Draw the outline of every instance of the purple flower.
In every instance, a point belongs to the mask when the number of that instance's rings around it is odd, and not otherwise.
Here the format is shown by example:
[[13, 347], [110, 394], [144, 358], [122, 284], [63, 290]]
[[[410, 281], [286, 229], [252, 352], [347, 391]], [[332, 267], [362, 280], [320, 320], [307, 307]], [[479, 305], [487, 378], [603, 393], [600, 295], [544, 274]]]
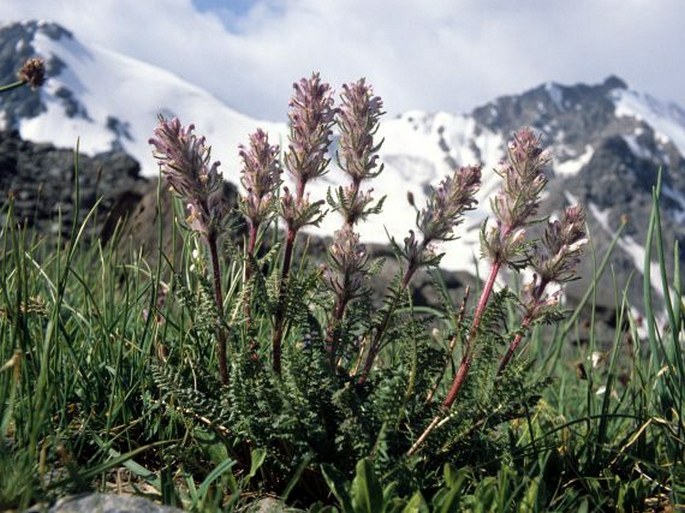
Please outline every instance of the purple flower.
[[432, 189], [428, 199], [426, 207], [417, 213], [417, 226], [423, 237], [420, 244], [413, 230], [410, 230], [410, 235], [404, 239], [404, 248], [401, 252], [408, 261], [410, 274], [423, 265], [437, 265], [443, 255], [436, 252], [435, 242], [448, 241], [456, 238], [455, 229], [463, 220], [464, 213], [475, 208], [477, 202], [475, 195], [481, 184], [481, 166], [467, 166], [456, 169], [452, 176], [446, 176], [436, 189]]
[[357, 184], [365, 179], [376, 177], [383, 170], [383, 165], [378, 166], [377, 161], [378, 157], [377, 153], [384, 141], [374, 144], [374, 136], [378, 129], [380, 117], [384, 114], [382, 110], [383, 104], [381, 98], [373, 95], [373, 89], [365, 83], [363, 78], [354, 83], [343, 85], [341, 96], [342, 105], [339, 109], [338, 124], [340, 128], [339, 157], [342, 168]]
[[384, 114], [380, 97], [373, 96], [372, 88], [365, 83], [363, 78], [356, 82], [343, 85], [341, 96], [341, 106], [338, 110], [338, 123], [340, 130], [339, 148], [337, 155], [340, 166], [351, 179], [350, 186], [335, 188], [335, 198], [330, 191], [327, 199], [332, 208], [342, 214], [346, 225], [353, 226], [361, 220], [365, 220], [368, 215], [380, 212], [385, 198], [381, 198], [374, 206], [371, 194], [372, 188], [363, 193], [359, 188], [362, 181], [376, 177], [383, 171], [383, 165], [378, 165], [378, 152], [383, 142], [374, 143], [374, 136], [378, 129], [380, 117]]
[[364, 245], [359, 242], [359, 235], [354, 232], [350, 226], [346, 225], [341, 229], [335, 232], [333, 242], [329, 250], [329, 265], [324, 267], [323, 279], [327, 286], [334, 292], [341, 302], [346, 302], [353, 298], [363, 294], [366, 274], [366, 267], [368, 260], [368, 254]]
[[501, 191], [490, 201], [495, 219], [482, 231], [481, 244], [483, 253], [495, 261], [505, 262], [516, 268], [521, 267], [526, 261], [525, 251], [527, 247], [524, 228], [535, 221], [534, 217], [538, 210], [542, 191], [548, 182], [543, 172], [545, 167], [551, 160], [550, 153], [541, 149], [539, 139], [529, 128], [524, 128], [515, 134], [508, 146], [507, 159], [501, 163], [495, 171], [501, 176], [503, 181]]
[[198, 137], [193, 133], [194, 124], [184, 128], [176, 117], [169, 121], [160, 115], [158, 126], [154, 130], [155, 136], [148, 141], [154, 148], [153, 154], [159, 163], [162, 175], [174, 192], [183, 198], [188, 212], [187, 224], [194, 230], [209, 236], [216, 236], [222, 227], [229, 210], [229, 206], [222, 176], [218, 171], [219, 161], [210, 164], [211, 148], [206, 145], [205, 137]]
[[432, 241], [445, 241], [455, 239], [454, 229], [462, 222], [464, 213], [475, 208], [477, 202], [475, 195], [480, 186], [481, 181], [481, 166], [469, 166], [457, 169], [452, 176], [445, 177], [437, 189], [433, 189], [428, 199], [427, 205], [419, 214], [418, 226], [425, 239]]
[[560, 220], [549, 221], [540, 246], [533, 255], [531, 264], [542, 281], [563, 283], [574, 279], [576, 266], [580, 260], [580, 256], [587, 242], [585, 227], [585, 213], [578, 204], [565, 209]]
[[254, 134], [250, 135], [248, 147], [241, 145], [239, 154], [244, 162], [241, 179], [241, 183], [247, 192], [241, 198], [241, 210], [252, 227], [257, 228], [274, 210], [276, 196], [275, 195], [281, 183], [280, 176], [282, 172], [278, 161], [279, 147], [270, 145], [267, 134], [259, 128]]
[[326, 83], [322, 83], [318, 73], [314, 73], [310, 79], [303, 79], [293, 85], [295, 91], [290, 103], [289, 119], [290, 123], [290, 139], [289, 150], [285, 156], [285, 165], [297, 183], [297, 197], [303, 197], [305, 183], [310, 180], [324, 174], [329, 161], [326, 157], [331, 140], [335, 113], [331, 87]]

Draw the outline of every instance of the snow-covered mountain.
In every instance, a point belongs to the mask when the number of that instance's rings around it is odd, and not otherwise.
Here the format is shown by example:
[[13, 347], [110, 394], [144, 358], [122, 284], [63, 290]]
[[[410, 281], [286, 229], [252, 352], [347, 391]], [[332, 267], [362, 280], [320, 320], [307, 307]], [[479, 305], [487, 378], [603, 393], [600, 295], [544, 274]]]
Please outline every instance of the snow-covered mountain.
[[[0, 107], [4, 128], [17, 128], [24, 139], [53, 143], [57, 146], [73, 148], [78, 138], [82, 152], [90, 154], [106, 151], [114, 147], [123, 149], [141, 162], [144, 174], [152, 175], [157, 173], [148, 142], [159, 114], [178, 117], [186, 123], [193, 122], [208, 139], [216, 143], [218, 157], [230, 157], [226, 163], [230, 167], [237, 165], [237, 144], [259, 125], [267, 130], [280, 132], [283, 126], [254, 120], [225, 105], [207, 92], [162, 69], [98, 46], [85, 46], [73, 37], [69, 31], [58, 25], [45, 22], [28, 22], [0, 27], [0, 70], [5, 78], [12, 78], [23, 58], [37, 54], [46, 58], [49, 80], [39, 92], [39, 98], [26, 90], [18, 90], [10, 101]], [[31, 107], [21, 106], [30, 103]]]
[[[444, 267], [474, 272], [479, 259], [478, 230], [490, 207], [487, 199], [498, 187], [498, 176], [491, 170], [503, 154], [510, 134], [525, 124], [536, 128], [553, 151], [555, 159], [545, 207], [548, 214], [560, 210], [568, 201], [586, 204], [598, 261], [622, 222], [628, 221], [612, 263], [619, 283], [626, 283], [631, 272], [642, 270], [652, 187], [661, 168], [663, 173], [663, 220], [665, 239], [671, 247], [674, 240], [685, 242], [685, 109], [631, 90], [619, 78], [611, 77], [599, 85], [564, 85], [550, 83], [518, 95], [503, 97], [463, 115], [411, 111], [383, 122], [379, 135], [386, 140], [380, 152], [386, 171], [370, 185], [378, 196], [388, 195], [383, 216], [361, 228], [365, 241], [387, 242], [387, 233], [401, 240], [414, 225], [415, 213], [407, 204], [406, 193], [410, 190], [421, 206], [428, 186], [436, 183], [457, 165], [484, 163], [484, 185], [480, 194], [480, 208], [468, 215], [460, 240], [445, 246]], [[140, 162], [145, 175], [158, 173], [147, 142], [160, 114], [177, 116], [185, 123], [195, 123], [198, 133], [206, 135], [227, 179], [237, 184], [239, 173], [237, 148], [257, 126], [268, 130], [273, 141], [285, 143], [286, 124], [254, 120], [239, 113], [240, 106], [228, 106], [201, 89], [164, 70], [103, 48], [83, 45], [64, 28], [44, 21], [0, 25], [0, 81], [9, 83], [25, 58], [38, 54], [47, 59], [49, 82], [36, 93], [22, 88], [2, 97], [0, 105], [0, 128], [17, 129], [24, 139], [73, 148], [78, 137], [81, 151], [92, 154], [116, 148], [124, 150]], [[313, 197], [325, 197], [326, 188], [345, 179], [334, 170], [310, 189]], [[614, 305], [613, 279], [607, 275], [600, 289], [600, 302]], [[321, 231], [331, 234], [340, 223], [333, 214], [324, 222]], [[641, 280], [632, 278], [633, 297], [641, 297]], [[586, 257], [584, 275], [590, 275], [594, 259]], [[575, 293], [580, 294], [587, 282], [580, 282]]]

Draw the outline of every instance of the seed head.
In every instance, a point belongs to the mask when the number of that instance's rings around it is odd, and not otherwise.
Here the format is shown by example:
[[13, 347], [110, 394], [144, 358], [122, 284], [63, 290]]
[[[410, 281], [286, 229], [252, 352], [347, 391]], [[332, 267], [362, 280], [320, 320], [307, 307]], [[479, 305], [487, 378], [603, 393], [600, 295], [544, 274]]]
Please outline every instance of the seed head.
[[36, 89], [44, 84], [46, 79], [45, 74], [45, 61], [41, 58], [34, 57], [26, 60], [22, 67], [18, 73], [18, 79], [29, 85], [32, 89]]

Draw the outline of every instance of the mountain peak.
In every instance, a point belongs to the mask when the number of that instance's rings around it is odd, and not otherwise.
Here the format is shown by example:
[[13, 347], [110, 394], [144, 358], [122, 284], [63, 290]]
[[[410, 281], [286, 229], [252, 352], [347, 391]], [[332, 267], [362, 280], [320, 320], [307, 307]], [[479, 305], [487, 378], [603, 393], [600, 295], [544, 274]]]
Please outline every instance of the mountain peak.
[[619, 89], [628, 89], [627, 83], [623, 80], [615, 75], [611, 75], [606, 78], [602, 85], [606, 89], [610, 90]]
[[17, 43], [22, 40], [26, 44], [31, 44], [36, 34], [41, 33], [53, 40], [58, 40], [64, 37], [66, 38], [73, 39], [73, 33], [58, 23], [47, 20], [28, 20], [21, 22], [11, 22], [0, 24], [0, 44], [4, 47], [11, 43]]

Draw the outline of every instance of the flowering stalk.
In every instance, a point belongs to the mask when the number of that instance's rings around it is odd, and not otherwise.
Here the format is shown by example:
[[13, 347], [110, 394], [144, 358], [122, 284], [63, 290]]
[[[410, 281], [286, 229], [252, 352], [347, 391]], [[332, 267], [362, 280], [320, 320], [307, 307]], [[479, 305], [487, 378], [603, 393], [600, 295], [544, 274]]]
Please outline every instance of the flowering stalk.
[[[148, 141], [154, 148], [153, 154], [159, 163], [162, 175], [171, 189], [183, 199], [188, 212], [186, 222], [191, 229], [199, 233], [208, 246], [213, 274], [215, 305], [220, 316], [223, 311], [223, 297], [218, 252], [218, 237], [225, 228], [229, 207], [223, 179], [218, 170], [220, 163], [217, 161], [210, 164], [211, 150], [204, 137], [198, 137], [193, 133], [194, 125], [183, 127], [177, 117], [169, 121], [160, 115], [158, 126], [154, 130], [155, 136]], [[221, 381], [224, 385], [228, 383], [228, 372], [226, 356], [226, 337], [223, 329], [217, 326], [217, 353]]]
[[328, 325], [325, 340], [325, 348], [329, 356], [331, 366], [334, 365], [337, 350], [335, 342], [335, 331], [342, 321], [346, 308], [350, 301], [367, 293], [367, 289], [364, 285], [367, 274], [368, 253], [365, 246], [359, 242], [359, 237], [348, 224], [335, 233], [334, 241], [329, 251], [329, 266], [324, 266], [323, 275], [324, 282], [332, 290], [335, 296], [333, 315]]
[[[423, 237], [419, 244], [413, 229], [405, 240], [403, 250], [394, 240], [393, 243], [407, 262], [407, 266], [401, 284], [401, 289], [406, 289], [416, 271], [421, 267], [437, 265], [443, 255], [435, 252], [435, 242], [454, 240], [457, 237], [453, 230], [463, 221], [464, 213], [475, 208], [476, 203], [475, 194], [480, 186], [481, 169], [478, 165], [458, 168], [452, 176], [446, 177], [430, 195], [426, 207], [417, 213], [417, 226]], [[358, 379], [358, 384], [364, 384], [381, 349], [383, 339], [396, 306], [398, 296], [396, 294], [393, 302], [385, 312], [382, 320], [375, 330], [362, 371]]]
[[374, 207], [370, 206], [373, 200], [371, 190], [361, 193], [360, 188], [362, 181], [377, 177], [383, 170], [383, 164], [378, 165], [378, 152], [384, 141], [374, 142], [374, 136], [378, 131], [380, 117], [384, 114], [382, 99], [374, 94], [363, 78], [356, 82], [344, 85], [338, 115], [338, 123], [340, 130], [338, 158], [341, 167], [352, 181], [346, 188], [337, 188], [337, 202], [329, 197], [329, 204], [343, 215], [344, 223], [350, 227], [365, 219], [369, 214], [378, 212], [382, 206], [383, 198]]
[[[245, 294], [243, 308], [246, 327], [249, 333], [252, 319], [250, 281], [255, 265], [255, 249], [260, 227], [276, 213], [277, 192], [281, 183], [280, 176], [282, 172], [278, 159], [279, 147], [270, 145], [267, 134], [259, 128], [255, 133], [250, 135], [248, 146], [240, 145], [239, 154], [243, 162], [240, 181], [246, 192], [240, 198], [239, 210], [243, 213], [248, 225], [248, 239], [246, 249], [246, 260], [244, 271]], [[251, 338], [250, 345], [253, 359], [257, 359], [257, 342]]]
[[378, 152], [384, 141], [374, 143], [374, 137], [379, 127], [379, 119], [383, 115], [381, 98], [373, 95], [372, 89], [363, 78], [356, 82], [344, 85], [341, 95], [341, 105], [338, 111], [338, 125], [340, 129], [338, 160], [341, 168], [350, 178], [350, 185], [337, 188], [334, 199], [329, 190], [328, 203], [343, 216], [343, 227], [335, 233], [334, 241], [329, 251], [329, 265], [324, 267], [323, 279], [335, 296], [334, 308], [326, 330], [325, 347], [333, 367], [336, 356], [336, 332], [342, 321], [350, 301], [365, 294], [368, 290], [362, 286], [367, 273], [368, 257], [365, 246], [359, 242], [359, 237], [353, 230], [354, 225], [369, 215], [380, 211], [384, 197], [373, 206], [372, 190], [360, 192], [361, 182], [376, 177], [383, 171], [383, 165], [378, 166]]
[[516, 270], [521, 269], [527, 262], [527, 247], [525, 227], [533, 222], [539, 208], [541, 193], [548, 181], [542, 171], [551, 159], [550, 154], [541, 149], [538, 137], [527, 127], [514, 134], [514, 139], [509, 143], [507, 158], [496, 171], [503, 179], [502, 190], [490, 201], [495, 220], [489, 227], [484, 226], [481, 236], [482, 253], [492, 260], [491, 268], [475, 310], [472, 324], [459, 367], [443, 404], [443, 408], [450, 409], [468, 375], [472, 361], [473, 344], [478, 333], [481, 321], [498, 275], [503, 265], [507, 265]]
[[330, 160], [327, 156], [331, 141], [335, 112], [333, 106], [334, 102], [330, 85], [321, 81], [318, 73], [314, 73], [310, 79], [301, 79], [299, 83], [292, 84], [295, 92], [289, 104], [290, 108], [289, 119], [290, 128], [288, 152], [285, 156], [285, 164], [291, 176], [296, 182], [296, 197], [299, 202], [303, 199], [306, 183], [312, 179], [323, 176], [326, 172]]
[[[259, 230], [262, 225], [271, 218], [276, 208], [276, 193], [281, 183], [280, 176], [282, 172], [278, 159], [279, 147], [270, 145], [268, 136], [263, 130], [259, 129], [249, 136], [249, 146], [240, 145], [239, 154], [243, 161], [243, 167], [240, 180], [245, 190], [245, 194], [241, 196], [239, 208], [248, 223], [248, 241], [246, 251], [249, 258], [253, 257]], [[250, 266], [247, 270], [249, 279]]]
[[555, 282], [560, 284], [572, 281], [575, 277], [575, 268], [579, 261], [582, 252], [587, 242], [585, 230], [585, 215], [583, 210], [579, 205], [566, 207], [561, 219], [548, 222], [546, 230], [541, 242], [541, 246], [536, 249], [531, 260], [534, 273], [531, 281], [524, 285], [522, 301], [525, 311], [520, 330], [510, 344], [498, 367], [498, 375], [502, 373], [512, 358], [522, 339], [524, 332], [532, 323], [557, 307], [559, 300], [559, 291], [545, 297], [545, 290], [550, 283]]
[[295, 195], [286, 186], [279, 207], [279, 212], [286, 224], [286, 238], [279, 291], [279, 299], [274, 318], [274, 329], [272, 337], [273, 369], [279, 375], [281, 370], [281, 344], [285, 329], [286, 289], [297, 232], [303, 227], [309, 225], [318, 225], [323, 216], [321, 209], [323, 201], [310, 203], [305, 191], [307, 182], [324, 174], [329, 163], [327, 156], [329, 146], [331, 142], [335, 111], [333, 104], [332, 92], [329, 85], [321, 82], [319, 75], [315, 72], [310, 79], [303, 79], [294, 85], [295, 92], [291, 101], [289, 114], [290, 130], [288, 151], [285, 156], [286, 168], [295, 182]]
[[[490, 201], [495, 220], [489, 225], [484, 225], [481, 234], [481, 246], [483, 255], [491, 259], [491, 266], [474, 313], [471, 327], [464, 346], [461, 360], [449, 390], [441, 405], [445, 412], [453, 405], [469, 373], [473, 357], [473, 346], [479, 331], [482, 318], [493, 290], [496, 279], [503, 265], [507, 265], [515, 270], [521, 269], [528, 261], [525, 227], [535, 222], [533, 218], [538, 211], [541, 193], [547, 182], [542, 170], [551, 160], [550, 154], [540, 148], [539, 140], [529, 128], [523, 128], [516, 133], [508, 146], [507, 157], [495, 171], [503, 178], [502, 190]], [[409, 450], [408, 455], [414, 454], [426, 438], [441, 423], [439, 414], [432, 421]]]
[[45, 62], [42, 58], [34, 57], [26, 60], [17, 74], [18, 80], [12, 83], [0, 86], [0, 92], [5, 92], [27, 85], [34, 89], [40, 87], [44, 84], [46, 79], [45, 74]]

